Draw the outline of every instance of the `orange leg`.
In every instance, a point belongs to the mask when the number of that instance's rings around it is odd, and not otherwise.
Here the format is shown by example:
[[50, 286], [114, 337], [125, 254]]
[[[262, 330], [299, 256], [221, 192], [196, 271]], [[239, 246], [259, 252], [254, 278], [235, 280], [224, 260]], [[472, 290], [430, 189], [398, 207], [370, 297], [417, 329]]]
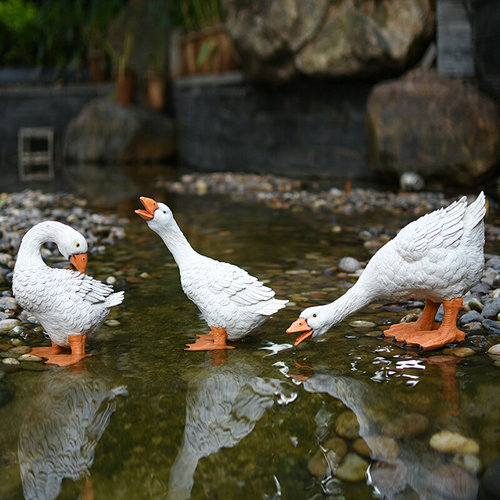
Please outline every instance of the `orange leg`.
[[197, 335], [197, 339], [194, 344], [185, 344], [188, 346], [185, 350], [199, 351], [204, 350], [229, 349], [233, 349], [235, 347], [226, 345], [227, 334], [225, 329], [216, 327], [210, 326], [211, 332], [208, 334], [203, 334]]
[[444, 317], [441, 326], [436, 330], [422, 331], [417, 333], [406, 340], [408, 344], [419, 346], [424, 350], [436, 349], [450, 343], [459, 342], [465, 340], [465, 333], [457, 328], [456, 324], [458, 313], [462, 307], [463, 301], [461, 297], [443, 302], [444, 310]]
[[394, 324], [388, 330], [384, 331], [384, 336], [394, 337], [395, 341], [404, 341], [408, 342], [414, 335], [423, 331], [436, 330], [440, 324], [434, 321], [435, 316], [440, 304], [427, 299], [425, 303], [425, 307], [417, 321], [413, 322]]
[[70, 345], [71, 354], [61, 354], [53, 355], [49, 356], [46, 362], [48, 364], [55, 364], [59, 366], [66, 366], [73, 365], [77, 363], [86, 357], [91, 356], [91, 354], [85, 354], [85, 347], [86, 335], [78, 335], [68, 335], [68, 341]]
[[35, 347], [31, 349], [30, 354], [32, 354], [40, 357], [47, 358], [51, 356], [59, 354], [63, 351], [63, 347], [60, 346], [51, 341], [51, 347]]

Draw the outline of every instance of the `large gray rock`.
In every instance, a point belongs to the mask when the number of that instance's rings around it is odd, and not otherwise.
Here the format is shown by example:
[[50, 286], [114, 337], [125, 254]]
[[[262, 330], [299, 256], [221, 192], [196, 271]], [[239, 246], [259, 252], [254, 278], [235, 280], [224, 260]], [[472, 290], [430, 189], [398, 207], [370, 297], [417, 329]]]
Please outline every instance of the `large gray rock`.
[[107, 164], [156, 162], [172, 156], [175, 151], [175, 129], [173, 120], [165, 116], [143, 108], [131, 106], [121, 106], [108, 99], [99, 99], [91, 102], [69, 125], [64, 136], [64, 157], [66, 161], [78, 163], [103, 163]]
[[419, 72], [399, 80], [382, 83], [375, 87], [368, 99], [366, 125], [368, 162], [373, 172], [391, 177], [399, 176], [406, 171], [413, 171], [426, 178], [433, 178], [453, 183], [464, 184], [479, 180], [493, 169], [500, 160], [500, 116], [498, 104], [478, 91], [476, 87], [459, 80], [440, 77], [433, 72]]
[[422, 54], [434, 33], [435, 14], [432, 0], [387, 0], [383, 2], [343, 0], [289, 0], [285, 2], [277, 0], [222, 0], [222, 5], [226, 14], [225, 25], [240, 55], [243, 68], [250, 79], [274, 82], [285, 82], [299, 75], [345, 77], [364, 77], [389, 71], [401, 71]]

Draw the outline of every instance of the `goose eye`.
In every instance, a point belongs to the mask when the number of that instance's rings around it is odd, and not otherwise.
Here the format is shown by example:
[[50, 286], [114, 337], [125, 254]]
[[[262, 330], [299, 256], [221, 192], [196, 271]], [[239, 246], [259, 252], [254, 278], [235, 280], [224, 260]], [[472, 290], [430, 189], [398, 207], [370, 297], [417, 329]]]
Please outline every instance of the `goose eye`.
[[80, 243], [77, 242], [76, 245], [77, 248], [80, 247]]
[[317, 316], [317, 315], [315, 312], [313, 315], [313, 318], [316, 318]]
[[166, 210], [163, 210], [163, 213], [166, 214], [167, 213]]

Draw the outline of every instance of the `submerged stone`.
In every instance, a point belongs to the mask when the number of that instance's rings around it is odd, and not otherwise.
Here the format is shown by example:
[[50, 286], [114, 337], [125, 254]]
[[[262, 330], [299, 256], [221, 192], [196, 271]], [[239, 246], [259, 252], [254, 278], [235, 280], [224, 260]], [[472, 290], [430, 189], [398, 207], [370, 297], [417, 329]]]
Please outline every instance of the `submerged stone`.
[[349, 482], [356, 482], [363, 481], [365, 478], [369, 463], [358, 455], [355, 453], [351, 452], [347, 454], [345, 458], [336, 471], [336, 477]]
[[475, 454], [479, 453], [479, 446], [477, 442], [470, 438], [467, 438], [458, 433], [446, 430], [443, 430], [433, 435], [429, 442], [430, 446], [434, 449], [441, 452], [446, 453], [471, 454]]
[[346, 439], [356, 439], [359, 434], [359, 424], [355, 413], [349, 410], [342, 413], [337, 417], [335, 424], [335, 429], [338, 435]]

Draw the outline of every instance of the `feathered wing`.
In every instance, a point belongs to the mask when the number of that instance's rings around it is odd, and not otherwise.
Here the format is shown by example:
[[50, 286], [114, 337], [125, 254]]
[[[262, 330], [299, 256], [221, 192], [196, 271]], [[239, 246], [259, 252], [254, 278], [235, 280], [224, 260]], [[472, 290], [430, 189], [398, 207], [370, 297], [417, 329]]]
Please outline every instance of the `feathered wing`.
[[73, 272], [72, 275], [74, 281], [73, 285], [78, 296], [84, 300], [93, 304], [101, 304], [107, 308], [109, 308], [120, 304], [123, 300], [124, 296], [124, 292], [114, 292], [113, 287], [84, 274], [78, 274]]
[[[254, 313], [269, 316], [275, 313], [286, 305], [288, 301], [275, 299], [275, 292], [244, 270], [234, 265], [207, 258], [203, 263], [203, 266], [195, 270], [196, 286], [193, 279], [183, 280], [183, 287], [185, 292], [191, 300], [198, 304], [200, 298], [196, 290], [203, 290], [206, 297], [210, 296], [210, 301], [223, 306], [230, 302], [239, 307], [251, 309]], [[186, 281], [191, 283], [186, 286]]]
[[416, 261], [428, 256], [434, 250], [439, 250], [455, 248], [459, 245], [464, 232], [464, 216], [466, 212], [467, 205], [466, 198], [463, 197], [447, 207], [439, 209], [420, 218], [404, 227], [393, 240], [395, 248], [404, 260], [409, 262]]
[[464, 222], [464, 236], [468, 242], [475, 242], [482, 247], [484, 246], [484, 218], [486, 211], [486, 201], [484, 193], [482, 191], [473, 203], [468, 206], [465, 213]]

